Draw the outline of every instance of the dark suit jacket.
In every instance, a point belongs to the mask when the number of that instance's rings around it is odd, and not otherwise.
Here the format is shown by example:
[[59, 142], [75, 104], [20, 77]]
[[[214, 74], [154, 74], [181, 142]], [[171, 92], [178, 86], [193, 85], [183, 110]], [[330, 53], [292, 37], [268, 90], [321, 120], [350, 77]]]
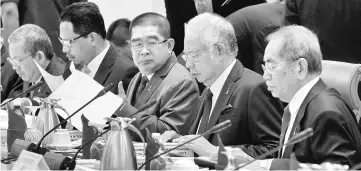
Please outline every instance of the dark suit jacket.
[[[109, 83], [113, 83], [114, 85], [112, 89], [110, 91], [116, 94], [118, 94], [117, 85], [119, 81], [123, 81], [123, 85], [126, 91], [130, 81], [133, 77], [138, 71], [133, 62], [129, 58], [118, 53], [112, 45], [111, 44], [109, 48], [94, 77], [94, 80], [98, 82], [100, 84], [104, 86], [108, 85]], [[68, 78], [71, 74], [70, 67], [69, 69], [70, 64], [71, 63], [69, 63], [63, 75], [64, 79]]]
[[[27, 125], [23, 117], [16, 114], [11, 111], [9, 111], [8, 129], [7, 134], [7, 138], [8, 148], [10, 149], [13, 143], [16, 139], [23, 139], [24, 141], [24, 134], [27, 128]], [[65, 66], [65, 64], [61, 59], [54, 55], [51, 61], [48, 66], [45, 70], [49, 73], [53, 75], [60, 75], [64, 72]], [[28, 98], [32, 99], [34, 97], [46, 98], [51, 92], [44, 79], [42, 77], [42, 80], [44, 83], [39, 89], [35, 90], [32, 96], [28, 96]], [[32, 100], [33, 106], [39, 106], [38, 102], [34, 100]]]
[[288, 169], [289, 163], [288, 158], [290, 158], [291, 153], [294, 153], [298, 161], [304, 163], [313, 163], [320, 164], [324, 162], [338, 163], [352, 167], [354, 165], [361, 162], [361, 135], [358, 129], [355, 116], [351, 109], [349, 108], [336, 90], [327, 88], [325, 84], [321, 79], [316, 84], [310, 91], [302, 103], [300, 109], [299, 109], [290, 135], [293, 135], [307, 128], [313, 128], [314, 134], [309, 138], [297, 144], [286, 147], [283, 156], [284, 160], [275, 160], [272, 162], [271, 169]]
[[[239, 147], [250, 156], [254, 157], [266, 152], [274, 148], [278, 145], [279, 137], [281, 129], [281, 121], [283, 109], [282, 103], [271, 95], [268, 91], [266, 85], [260, 75], [243, 67], [243, 65], [237, 60], [223, 87], [211, 114], [211, 117], [207, 126], [207, 130], [219, 123], [229, 119], [231, 120], [232, 126], [220, 132], [220, 137], [225, 146], [237, 146]], [[195, 134], [199, 124], [205, 99], [205, 93], [202, 93], [201, 100], [197, 112], [197, 116], [190, 130], [189, 134]], [[204, 137], [214, 145], [219, 145], [215, 135], [213, 133], [209, 136]], [[228, 104], [232, 105], [233, 110], [229, 112], [221, 112]]]
[[[108, 85], [109, 83], [113, 83], [114, 85], [110, 91], [118, 95], [118, 86], [119, 81], [123, 81], [123, 86], [126, 91], [129, 83], [132, 78], [138, 71], [133, 62], [129, 58], [118, 53], [111, 44], [94, 77], [95, 81], [104, 86]], [[81, 117], [83, 126], [82, 130], [83, 132], [83, 136], [82, 145], [89, 142], [89, 141], [97, 136], [97, 132], [96, 129], [88, 125], [89, 120], [82, 115]], [[87, 159], [90, 158], [90, 151], [91, 143], [83, 149], [83, 158]], [[70, 62], [66, 70], [63, 75], [66, 80], [71, 74], [70, 67]]]
[[227, 18], [232, 24], [234, 28], [237, 40], [238, 47], [239, 51], [237, 57], [245, 67], [260, 74], [264, 73], [261, 67], [261, 63], [263, 60], [263, 56], [255, 56], [259, 52], [253, 50], [258, 48], [254, 47], [253, 38], [255, 35], [267, 27], [277, 27], [281, 26], [284, 15], [284, 4], [280, 3], [265, 3], [261, 4], [250, 6], [243, 8], [229, 15]]
[[361, 41], [361, 1], [357, 0], [349, 0], [345, 1], [333, 0], [286, 0], [285, 19], [285, 25], [295, 24], [304, 26], [314, 31], [317, 35], [320, 43], [323, 59], [355, 63], [361, 63], [361, 47], [360, 49]]
[[[132, 102], [141, 78], [141, 73], [138, 73], [131, 81], [127, 94], [127, 99], [128, 103], [119, 111], [117, 113], [118, 116], [123, 117], [137, 118], [133, 123], [142, 133], [145, 137], [145, 128], [148, 128], [151, 133], [155, 132], [162, 133], [167, 130], [173, 130], [182, 135], [187, 134], [188, 131], [194, 118], [193, 112], [195, 112], [199, 99], [199, 94], [196, 82], [186, 68], [178, 63], [176, 57], [172, 55], [163, 67], [154, 73], [152, 77], [149, 81], [144, 90], [135, 104], [130, 104]], [[138, 113], [134, 115], [142, 106], [147, 105], [153, 101], [155, 101], [155, 104], [138, 112]], [[140, 141], [139, 137], [133, 137], [134, 140]]]

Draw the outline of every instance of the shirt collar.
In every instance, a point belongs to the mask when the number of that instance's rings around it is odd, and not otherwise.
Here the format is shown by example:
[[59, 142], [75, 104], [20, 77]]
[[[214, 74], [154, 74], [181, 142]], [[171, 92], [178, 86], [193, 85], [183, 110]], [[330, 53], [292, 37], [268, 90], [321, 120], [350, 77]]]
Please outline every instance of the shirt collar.
[[[103, 50], [103, 51], [96, 56], [93, 60], [89, 62], [87, 66], [88, 68], [88, 69], [92, 72], [90, 73], [95, 75], [95, 74], [104, 58], [110, 47], [110, 45], [108, 41], [107, 40], [107, 45]], [[76, 70], [75, 66], [73, 62], [72, 61], [69, 68], [71, 72], [75, 72], [73, 71]]]
[[210, 91], [212, 92], [213, 96], [214, 97], [218, 97], [223, 86], [227, 78], [230, 73], [236, 62], [236, 59], [234, 59], [227, 67], [223, 72], [210, 87]]
[[[152, 80], [151, 79], [154, 74], [154, 73], [151, 74], [146, 76], [148, 80]], [[143, 74], [142, 76], [144, 76]]]
[[321, 77], [317, 76], [309, 82], [296, 92], [296, 93], [291, 100], [289, 104], [289, 108], [291, 115], [296, 115], [302, 103], [309, 92], [312, 88], [318, 81], [320, 78]]
[[103, 50], [103, 51], [96, 56], [93, 60], [88, 63], [87, 67], [90, 69], [91, 73], [95, 74], [104, 58], [105, 58], [106, 53], [107, 53], [110, 46], [111, 45], [107, 42], [106, 41], [107, 45]]

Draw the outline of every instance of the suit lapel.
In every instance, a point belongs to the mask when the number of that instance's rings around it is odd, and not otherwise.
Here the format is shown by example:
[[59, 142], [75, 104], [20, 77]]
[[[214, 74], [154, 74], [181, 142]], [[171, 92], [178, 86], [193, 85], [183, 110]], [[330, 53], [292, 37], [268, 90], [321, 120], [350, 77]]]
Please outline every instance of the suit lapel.
[[167, 75], [170, 70], [174, 65], [177, 61], [176, 57], [173, 55], [171, 55], [167, 61], [164, 65], [164, 66], [154, 73], [154, 74], [147, 84], [144, 90], [141, 94], [137, 100], [136, 105], [135, 103], [135, 108], [137, 108], [145, 104], [149, 100], [152, 95], [162, 82], [164, 77]]
[[104, 84], [108, 77], [111, 72], [111, 68], [114, 64], [115, 59], [116, 55], [116, 52], [113, 46], [109, 45], [110, 46], [107, 53], [106, 54], [97, 71], [94, 77], [94, 80], [98, 82], [99, 84], [104, 85]]
[[[326, 84], [320, 79], [312, 88], [302, 103], [298, 111], [293, 125], [288, 140], [296, 134], [300, 132], [300, 123], [303, 118], [307, 107], [314, 97], [322, 91], [327, 88]], [[293, 150], [294, 144], [286, 147], [283, 156], [282, 154], [282, 158], [290, 158], [290, 156]]]
[[[224, 84], [213, 109], [210, 119], [207, 125], [207, 130], [211, 129], [218, 121], [221, 112], [227, 104], [236, 87], [236, 86], [235, 82], [239, 79], [240, 79], [244, 69], [241, 63], [237, 60], [231, 71]], [[204, 137], [208, 139], [210, 135]]]
[[137, 84], [138, 85], [141, 78], [141, 73], [139, 73], [135, 75], [134, 78], [129, 85], [127, 93], [127, 97], [128, 103], [134, 106], [136, 104], [131, 103], [133, 102], [133, 98], [135, 97], [133, 97], [136, 92], [137, 88]]

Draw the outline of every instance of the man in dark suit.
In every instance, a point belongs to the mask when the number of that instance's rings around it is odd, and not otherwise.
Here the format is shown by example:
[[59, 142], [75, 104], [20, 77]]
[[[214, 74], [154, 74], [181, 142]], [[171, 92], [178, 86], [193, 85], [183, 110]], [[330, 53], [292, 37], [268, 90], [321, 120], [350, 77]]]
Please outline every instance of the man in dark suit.
[[[68, 61], [65, 55], [62, 51], [61, 44], [57, 39], [59, 33], [59, 29], [58, 25], [59, 15], [64, 8], [72, 3], [79, 1], [87, 1], [85, 0], [43, 0], [39, 1], [27, 0], [1, 0], [1, 9], [2, 15], [1, 19], [3, 28], [4, 46], [0, 49], [8, 51], [8, 38], [11, 33], [16, 29], [22, 25], [27, 24], [34, 24], [44, 29], [51, 40], [54, 52], [57, 56], [66, 62]], [[8, 55], [1, 55], [1, 61], [2, 65], [1, 72], [1, 84], [3, 88], [3, 91], [1, 91], [1, 102], [8, 98], [14, 97], [13, 95], [18, 94], [25, 90], [29, 87], [29, 83], [22, 80], [16, 73], [12, 68], [11, 64], [6, 61]]]
[[238, 61], [239, 59], [245, 67], [260, 74], [264, 74], [263, 73], [261, 66], [263, 59], [263, 54], [261, 51], [261, 55], [257, 55], [260, 53], [257, 46], [258, 44], [253, 41], [258, 39], [253, 39], [255, 35], [262, 31], [266, 28], [271, 27], [277, 27], [281, 26], [283, 20], [284, 10], [284, 2], [275, 2], [273, 1], [268, 3], [264, 3], [243, 8], [227, 16], [227, 18], [232, 24], [234, 28], [237, 39], [238, 47], [239, 51], [237, 57]]
[[[127, 97], [123, 92], [124, 103], [116, 114], [121, 117], [137, 118], [133, 123], [145, 135], [146, 127], [151, 133], [155, 132], [162, 133], [167, 130], [173, 130], [180, 134], [186, 134], [188, 131], [194, 118], [193, 113], [197, 106], [199, 98], [199, 94], [196, 82], [186, 68], [178, 63], [173, 51], [174, 41], [170, 36], [170, 28], [169, 23], [165, 17], [155, 13], [145, 13], [138, 16], [131, 22], [130, 29], [131, 36], [130, 45], [134, 62], [140, 71], [132, 80], [128, 88]], [[133, 140], [140, 141], [139, 138], [133, 137]]]
[[[264, 166], [268, 166], [272, 169], [282, 170], [289, 169], [291, 153], [294, 153], [296, 158], [299, 162], [320, 164], [324, 162], [328, 162], [351, 166], [361, 162], [361, 135], [358, 129], [355, 116], [353, 112], [347, 105], [336, 90], [327, 87], [320, 77], [322, 70], [322, 55], [317, 37], [313, 32], [302, 26], [286, 26], [266, 37], [269, 42], [266, 48], [264, 57], [265, 65], [263, 66], [265, 74], [264, 75], [268, 89], [274, 96], [289, 104], [285, 109], [283, 116], [281, 136], [279, 144], [287, 143], [294, 135], [308, 128], [313, 128], [313, 134], [309, 138], [294, 145], [287, 146], [279, 151], [278, 158], [267, 164], [260, 164]], [[259, 165], [260, 161], [254, 163]]]
[[[83, 2], [81, 3], [75, 3], [65, 8], [61, 14], [60, 31], [60, 35], [59, 39], [63, 45], [63, 52], [67, 54], [67, 56], [71, 62], [67, 67], [63, 75], [66, 80], [73, 70], [77, 69], [85, 73], [104, 87], [110, 83], [117, 85], [121, 80], [127, 88], [131, 79], [138, 71], [133, 62], [129, 58], [118, 53], [112, 45], [105, 39], [106, 33], [103, 18], [96, 4], [89, 2]], [[96, 132], [94, 128], [88, 125], [89, 120], [82, 115], [83, 130], [83, 139], [82, 144], [85, 144], [96, 136]], [[83, 149], [83, 158], [90, 158], [90, 144]], [[118, 93], [117, 86], [114, 86], [110, 91], [116, 94]]]
[[[281, 124], [282, 105], [280, 101], [276, 99], [267, 91], [266, 86], [260, 75], [243, 67], [240, 61], [236, 59], [238, 49], [235, 34], [231, 23], [225, 19], [217, 15], [206, 13], [198, 16], [190, 20], [186, 28], [185, 37], [185, 50], [184, 57], [186, 61], [186, 66], [197, 80], [208, 87], [202, 94], [194, 122], [188, 134], [200, 134], [210, 129], [217, 124], [229, 119], [233, 125], [219, 133], [224, 144], [228, 146], [236, 146], [243, 150], [245, 156], [252, 158], [269, 151], [277, 146], [279, 139]], [[189, 143], [186, 146], [201, 156], [210, 156], [217, 153], [218, 141], [214, 133]], [[187, 135], [174, 140], [176, 142], [184, 142], [197, 135]]]
[[[65, 69], [65, 64], [61, 59], [57, 57], [53, 51], [50, 39], [44, 30], [36, 25], [26, 24], [15, 30], [9, 37], [9, 56], [8, 61], [16, 72], [23, 80], [34, 84], [41, 81], [45, 83], [41, 87], [27, 95], [27, 98], [19, 98], [9, 103], [10, 109], [13, 110], [15, 104], [21, 104], [20, 108], [26, 114], [31, 112], [27, 109], [23, 106], [39, 106], [40, 99], [48, 96], [51, 92], [34, 61], [35, 61], [44, 69], [49, 73], [56, 76], [62, 75]], [[26, 130], [27, 126], [20, 110], [15, 110], [14, 113], [9, 111], [9, 119], [8, 142], [8, 146], [10, 149], [13, 142], [16, 138], [24, 139], [24, 134]]]

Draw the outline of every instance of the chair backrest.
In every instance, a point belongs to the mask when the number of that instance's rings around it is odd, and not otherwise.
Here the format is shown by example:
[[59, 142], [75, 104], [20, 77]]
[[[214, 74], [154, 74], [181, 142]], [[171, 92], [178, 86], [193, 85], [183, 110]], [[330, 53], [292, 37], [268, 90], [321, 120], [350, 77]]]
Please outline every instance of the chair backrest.
[[328, 87], [335, 88], [339, 92], [341, 96], [355, 112], [357, 119], [359, 120], [361, 113], [360, 114], [361, 108], [361, 103], [360, 98], [358, 92], [358, 86], [361, 80], [361, 64], [356, 64], [334, 61], [323, 60], [322, 63], [322, 70], [321, 77]]

